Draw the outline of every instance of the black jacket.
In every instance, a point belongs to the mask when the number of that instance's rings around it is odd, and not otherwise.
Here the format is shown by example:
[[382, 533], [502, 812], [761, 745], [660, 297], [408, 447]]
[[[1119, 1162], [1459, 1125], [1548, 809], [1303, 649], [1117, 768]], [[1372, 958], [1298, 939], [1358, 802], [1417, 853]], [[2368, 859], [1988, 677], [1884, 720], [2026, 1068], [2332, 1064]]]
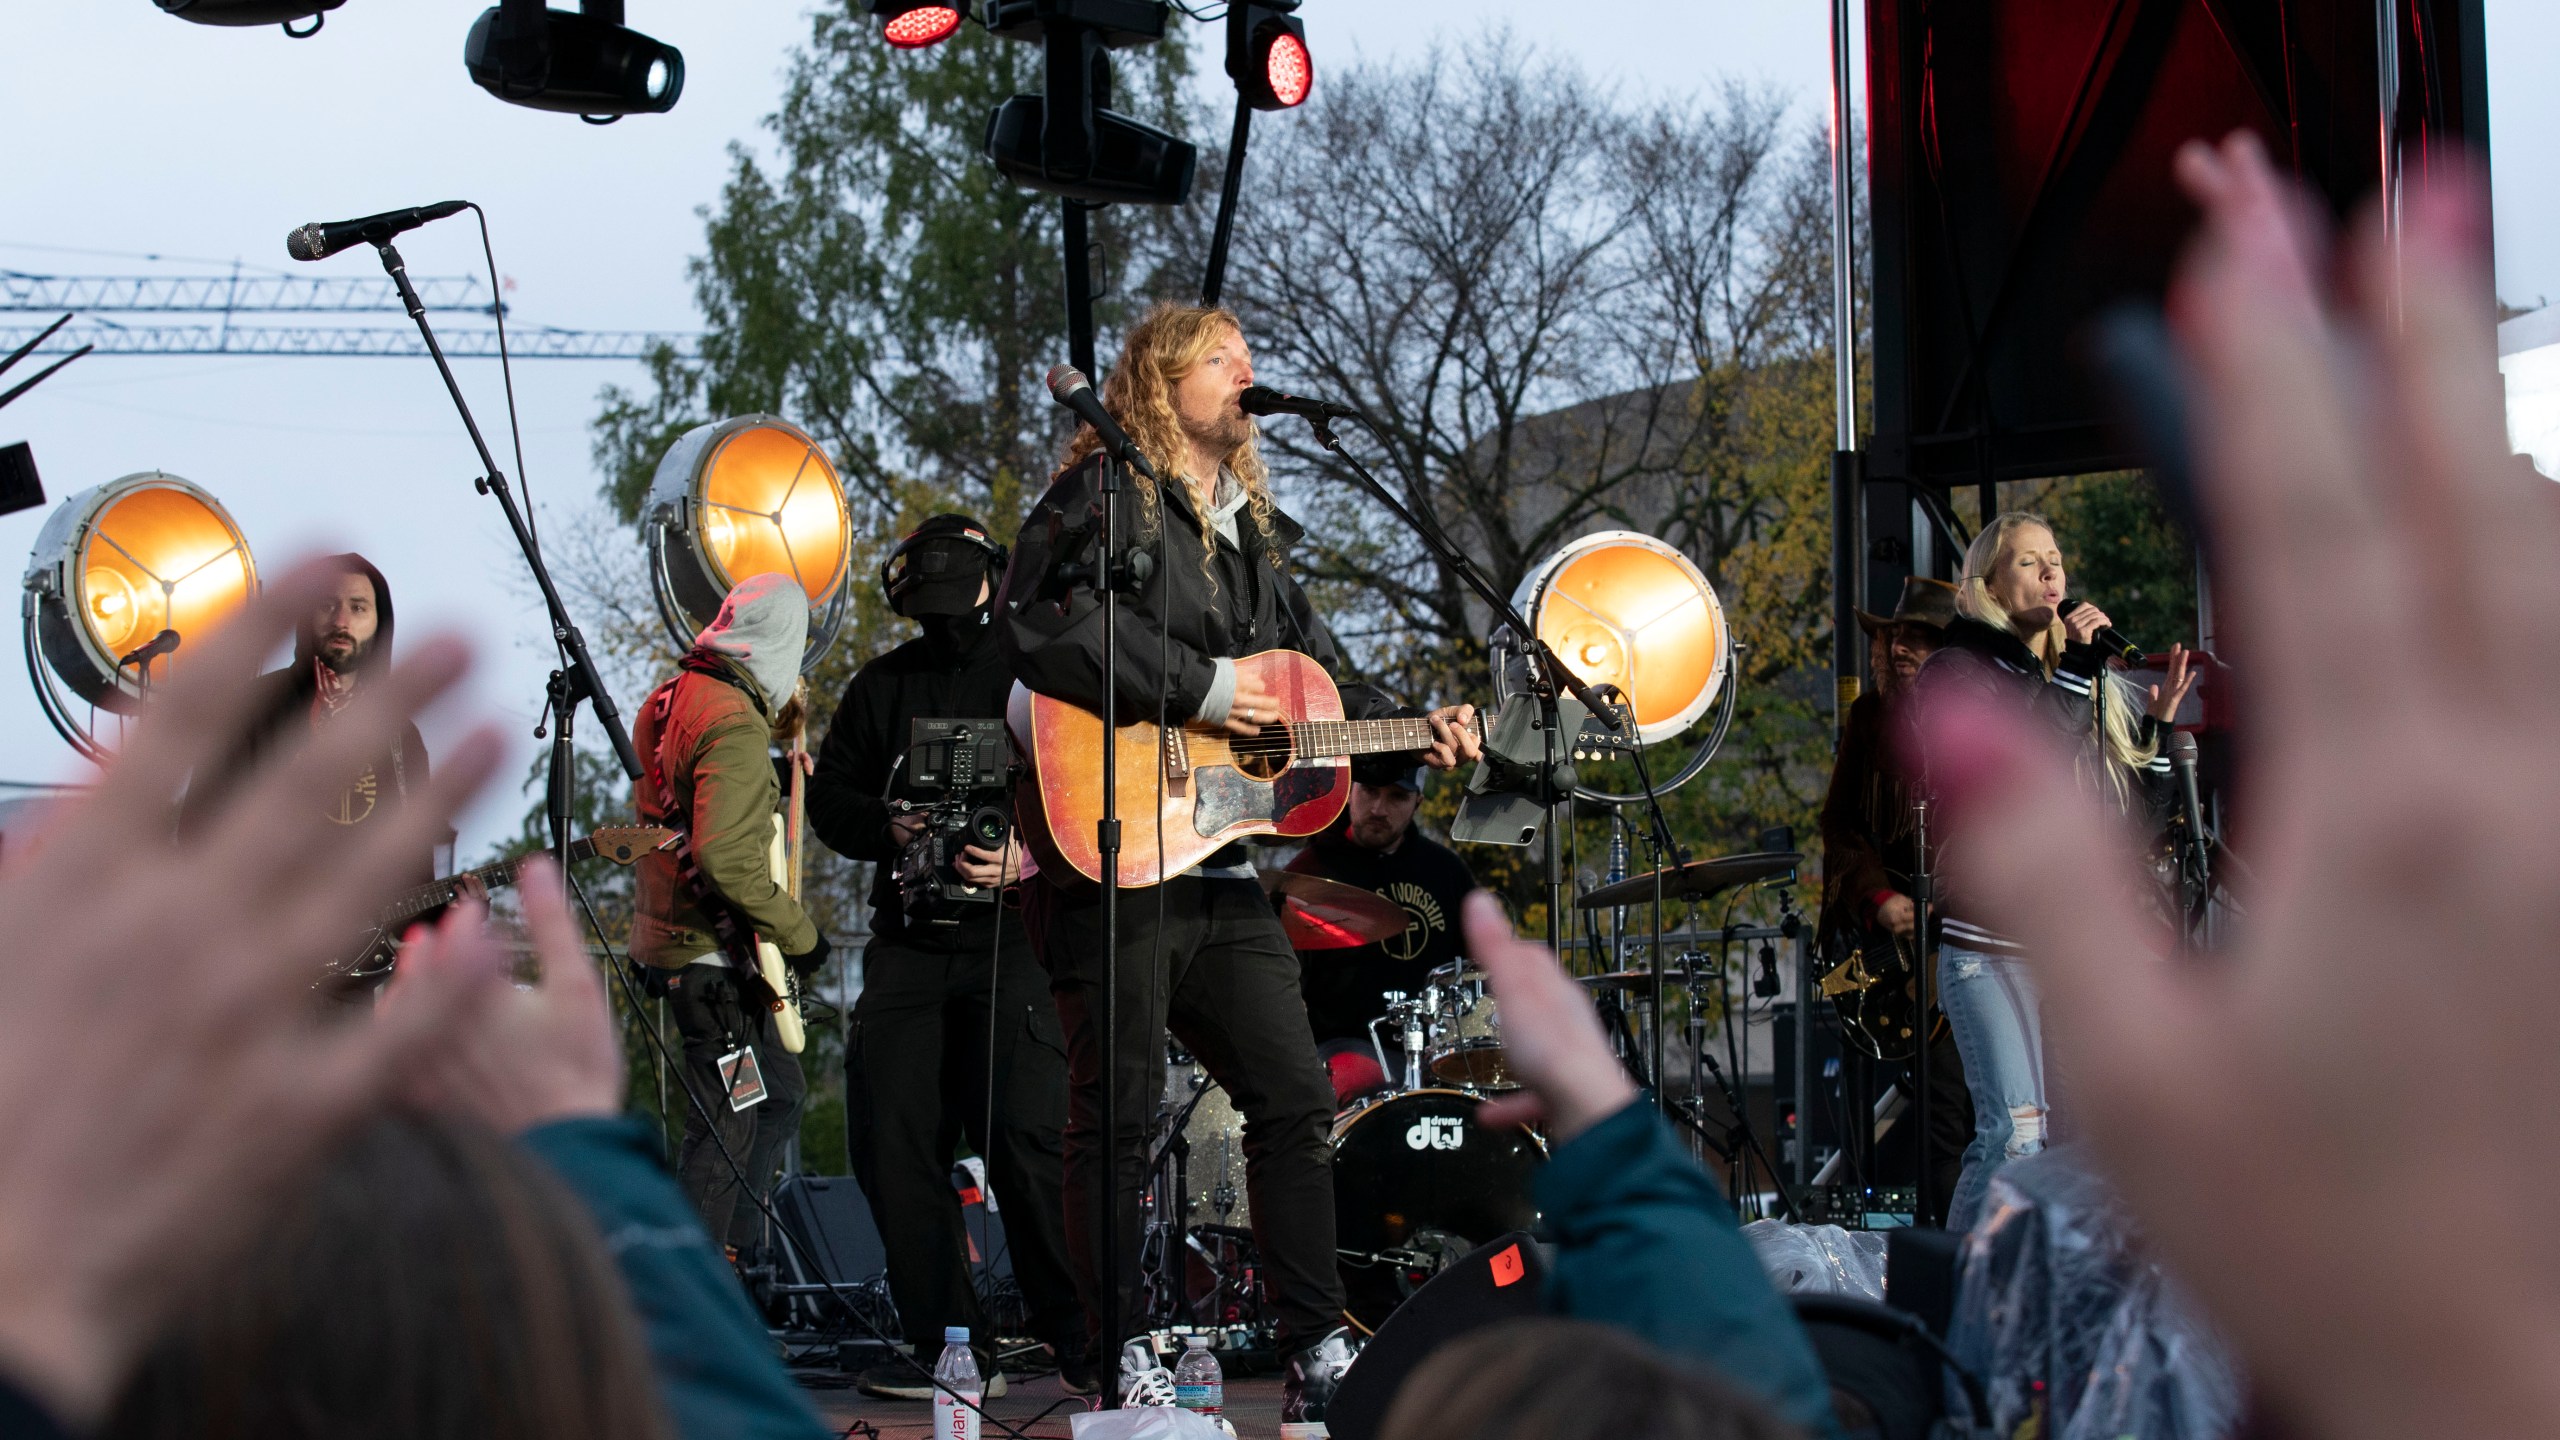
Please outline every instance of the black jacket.
[[[1341, 658], [1333, 639], [1285, 568], [1286, 553], [1304, 532], [1284, 515], [1267, 537], [1256, 528], [1249, 510], [1237, 516], [1241, 547], [1218, 538], [1204, 574], [1202, 537], [1188, 489], [1179, 482], [1155, 487], [1161, 526], [1148, 524], [1138, 496], [1146, 479], [1132, 475], [1119, 493], [1117, 528], [1124, 547], [1146, 550], [1154, 568], [1135, 596], [1122, 599], [1118, 619], [1117, 718], [1122, 724], [1164, 716], [1174, 724], [1194, 716], [1212, 687], [1216, 659], [1241, 657], [1272, 649], [1301, 650], [1340, 678]], [[1014, 676], [1039, 693], [1105, 712], [1100, 609], [1090, 589], [1065, 571], [1092, 562], [1100, 547], [1099, 457], [1063, 471], [1024, 521], [995, 609], [999, 641]], [[1391, 707], [1385, 696], [1362, 686], [1344, 686], [1343, 699], [1347, 718], [1375, 718]]]
[[[2013, 632], [1959, 615], [1947, 630], [1941, 648], [1924, 663], [1914, 683], [1923, 708], [1935, 697], [1965, 691], [2007, 699], [2047, 726], [2080, 757], [2083, 777], [2097, 776], [2108, 763], [2094, 735], [2094, 713], [2108, 669], [2105, 653], [2091, 645], [2069, 644], [2050, 678], [2033, 650]], [[2158, 753], [2148, 765], [2128, 776], [2124, 807], [2147, 837], [2155, 840], [2164, 832], [2174, 805], [2171, 763]], [[1942, 881], [1937, 885], [1943, 936], [1948, 943], [1972, 949], [2016, 951], [2015, 942], [1982, 924], [1960, 888]], [[2134, 738], [2159, 750], [2166, 738], [2165, 727], [2145, 713], [2135, 720]], [[2134, 703], [2121, 689], [2107, 695], [2105, 704]]]
[[[994, 905], [954, 926], [907, 927], [894, 878], [898, 849], [889, 836], [892, 798], [923, 802], [941, 798], [941, 792], [914, 787], [903, 764], [913, 720], [921, 718], [1002, 718], [1013, 679], [988, 625], [965, 652], [944, 652], [919, 636], [863, 666], [847, 686], [821, 744], [807, 796], [808, 821], [821, 841], [847, 858], [878, 862], [872, 896], [874, 934], [943, 949], [988, 945], [996, 919]], [[1019, 932], [1019, 921], [1007, 916], [1006, 929]]]
[[1891, 723], [1903, 706], [1889, 703], [1881, 693], [1867, 692], [1853, 702], [1841, 738], [1833, 772], [1819, 816], [1823, 853], [1823, 897], [1820, 927], [1825, 934], [1857, 932], [1874, 922], [1878, 892], [1912, 893], [1916, 871], [1916, 832], [1911, 811], [1912, 786], [1896, 752]]

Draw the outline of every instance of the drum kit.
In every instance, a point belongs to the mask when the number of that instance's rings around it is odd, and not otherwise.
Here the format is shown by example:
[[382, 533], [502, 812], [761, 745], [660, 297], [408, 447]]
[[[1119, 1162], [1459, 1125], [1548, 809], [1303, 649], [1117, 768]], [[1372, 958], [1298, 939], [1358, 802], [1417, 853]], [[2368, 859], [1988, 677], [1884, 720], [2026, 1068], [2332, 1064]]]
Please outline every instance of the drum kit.
[[[1432, 970], [1418, 994], [1391, 993], [1385, 1013], [1371, 1023], [1368, 1045], [1383, 1081], [1346, 1098], [1330, 1130], [1338, 1260], [1353, 1325], [1370, 1332], [1423, 1284], [1486, 1240], [1535, 1225], [1534, 1176], [1546, 1157], [1546, 1140], [1529, 1126], [1486, 1127], [1478, 1114], [1489, 1099], [1519, 1087], [1504, 1050], [1498, 1002], [1483, 971], [1462, 959]], [[1190, 1325], [1254, 1327], [1261, 1311], [1242, 1115], [1200, 1062], [1172, 1046], [1144, 1207], [1150, 1231], [1143, 1253], [1154, 1313]], [[1402, 934], [1410, 918], [1402, 907], [1366, 889], [1303, 872], [1263, 871], [1262, 878], [1293, 946], [1302, 950], [1351, 949]], [[1790, 852], [1707, 859], [1593, 890], [1578, 903], [1593, 910], [1651, 902], [1658, 882], [1665, 900], [1694, 901], [1790, 873], [1801, 858]], [[1656, 983], [1652, 970], [1628, 970], [1584, 978], [1604, 1014], [1633, 1020]], [[1686, 956], [1663, 969], [1673, 988], [1704, 982], [1705, 960]], [[1629, 1042], [1625, 1059], [1636, 1066], [1642, 1049]]]

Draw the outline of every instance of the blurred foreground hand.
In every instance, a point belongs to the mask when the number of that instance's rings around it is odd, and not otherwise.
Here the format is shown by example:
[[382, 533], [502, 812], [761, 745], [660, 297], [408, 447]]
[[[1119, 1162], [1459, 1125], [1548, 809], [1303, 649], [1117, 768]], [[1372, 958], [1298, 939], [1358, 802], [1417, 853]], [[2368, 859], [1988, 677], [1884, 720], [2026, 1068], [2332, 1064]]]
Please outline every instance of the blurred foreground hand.
[[405, 723], [464, 674], [469, 651], [453, 637], [432, 637], [365, 689], [318, 734], [303, 727], [195, 811], [190, 835], [177, 835], [178, 803], [191, 775], [213, 773], [237, 756], [260, 717], [256, 665], [335, 585], [335, 570], [304, 564], [274, 583], [221, 630], [198, 639], [94, 789], [55, 806], [35, 842], [13, 850], [0, 874], [0, 1262], [0, 1370], [76, 1430], [92, 1423], [181, 1293], [259, 1225], [332, 1140], [373, 1109], [498, 987], [495, 969], [461, 964], [416, 987], [400, 1013], [377, 1020], [324, 1016], [311, 986], [489, 777], [500, 750], [485, 727], [464, 738], [402, 806], [349, 839], [327, 808], [366, 762], [395, 745]]
[[2141, 907], [2130, 835], [2074, 785], [2067, 760], [2014, 717], [1950, 704], [1922, 717], [1921, 746], [1956, 823], [1949, 867], [2041, 965], [2052, 1060], [2103, 1161], [2161, 1250], [2241, 1348], [2264, 1400], [2292, 1431], [2324, 1438], [2560, 1434], [2560, 1104], [2560, 1040], [2560, 492], [2509, 453], [2496, 355], [2485, 185], [2469, 171], [2411, 186], [2397, 258], [2369, 219], [2328, 274], [2312, 207], [2246, 136], [2182, 152], [2178, 174], [2205, 217], [2174, 284], [2170, 317], [2193, 369], [2201, 500], [2212, 531], [2216, 603], [2244, 691], [2246, 780], [2235, 827], [2256, 870], [2231, 949], [2181, 960]]

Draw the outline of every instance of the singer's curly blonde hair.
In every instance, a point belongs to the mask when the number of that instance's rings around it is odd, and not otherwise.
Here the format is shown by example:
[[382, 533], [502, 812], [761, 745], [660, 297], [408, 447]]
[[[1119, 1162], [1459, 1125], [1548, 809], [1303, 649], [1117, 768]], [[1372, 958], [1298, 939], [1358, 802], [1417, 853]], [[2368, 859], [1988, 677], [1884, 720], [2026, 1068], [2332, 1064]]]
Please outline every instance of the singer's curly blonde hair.
[[[1105, 407], [1161, 476], [1182, 477], [1188, 472], [1191, 450], [1173, 401], [1174, 387], [1198, 368], [1209, 353], [1230, 337], [1242, 336], [1238, 318], [1226, 308], [1164, 303], [1157, 304], [1127, 333], [1118, 362], [1101, 388]], [[1280, 563], [1277, 547], [1271, 544], [1277, 511], [1269, 489], [1268, 470], [1258, 450], [1258, 427], [1248, 418], [1245, 439], [1223, 459], [1224, 468], [1243, 486], [1248, 497], [1247, 519], [1265, 541], [1265, 553], [1275, 567]], [[1088, 424], [1079, 426], [1058, 469], [1061, 474], [1100, 449], [1100, 438]], [[1199, 514], [1205, 575], [1216, 546], [1203, 498], [1196, 490], [1194, 509]], [[1136, 486], [1150, 534], [1156, 522], [1156, 498], [1151, 486]], [[1215, 485], [1213, 477], [1200, 477], [1204, 484]]]

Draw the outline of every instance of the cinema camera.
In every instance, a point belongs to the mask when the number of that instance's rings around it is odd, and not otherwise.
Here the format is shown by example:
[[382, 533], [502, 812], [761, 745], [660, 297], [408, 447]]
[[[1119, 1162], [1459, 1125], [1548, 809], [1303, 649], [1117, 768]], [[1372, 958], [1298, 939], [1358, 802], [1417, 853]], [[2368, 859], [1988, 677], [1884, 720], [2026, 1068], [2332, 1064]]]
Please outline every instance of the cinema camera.
[[974, 905], [990, 904], [998, 897], [996, 889], [967, 884], [953, 864], [969, 844], [1000, 852], [1012, 833], [1010, 743], [1001, 720], [921, 718], [912, 721], [906, 771], [912, 787], [939, 792], [930, 802], [892, 801], [893, 811], [923, 817], [923, 828], [900, 854], [896, 872], [902, 910], [910, 924], [957, 925]]

